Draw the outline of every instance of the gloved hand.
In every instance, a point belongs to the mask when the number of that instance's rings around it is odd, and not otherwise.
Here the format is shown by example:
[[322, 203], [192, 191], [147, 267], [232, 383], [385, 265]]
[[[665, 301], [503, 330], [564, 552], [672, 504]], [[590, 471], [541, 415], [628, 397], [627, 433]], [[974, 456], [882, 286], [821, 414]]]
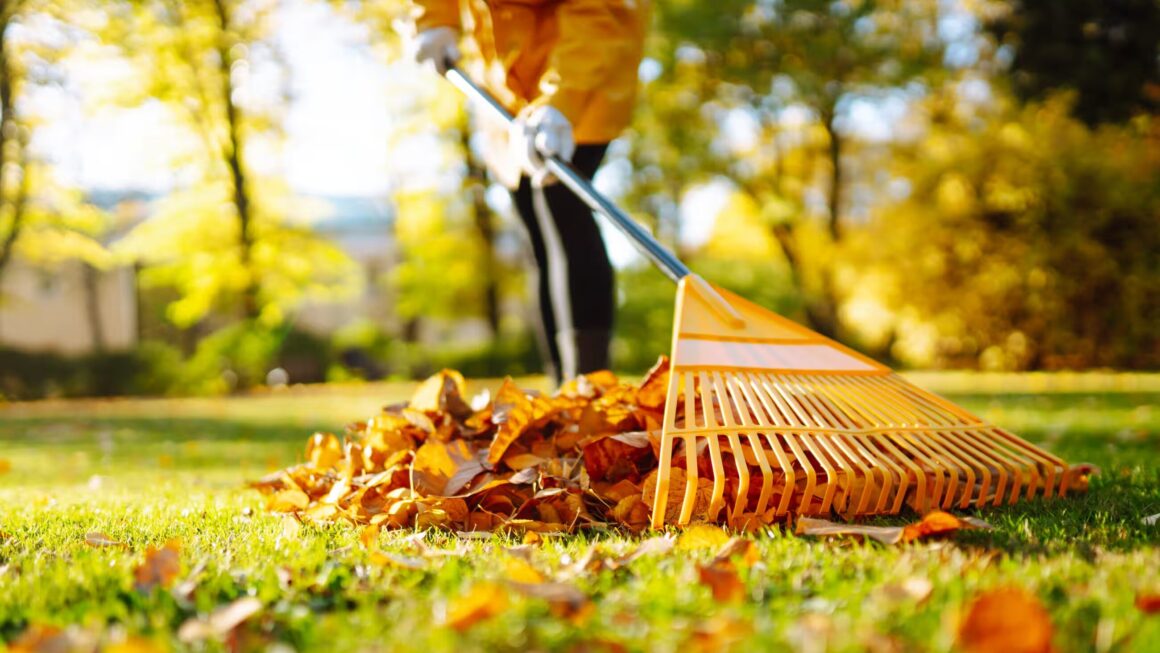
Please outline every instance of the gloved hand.
[[457, 44], [459, 37], [458, 33], [455, 29], [448, 27], [438, 27], [425, 30], [414, 36], [408, 43], [407, 50], [411, 58], [418, 63], [432, 62], [440, 76], [446, 72], [448, 64], [459, 60], [460, 56]]
[[544, 157], [553, 155], [567, 161], [571, 159], [575, 151], [575, 145], [571, 123], [559, 110], [547, 105], [540, 105], [527, 109], [521, 113], [512, 124], [510, 139], [514, 152], [526, 174], [532, 177], [534, 184], [543, 185], [554, 181], [545, 167]]

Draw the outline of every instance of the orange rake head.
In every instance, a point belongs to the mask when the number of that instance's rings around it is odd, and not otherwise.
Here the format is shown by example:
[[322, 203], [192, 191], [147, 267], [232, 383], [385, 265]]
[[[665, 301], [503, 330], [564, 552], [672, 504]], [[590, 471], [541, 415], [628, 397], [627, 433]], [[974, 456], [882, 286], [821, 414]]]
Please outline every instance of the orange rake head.
[[846, 517], [899, 512], [905, 504], [920, 512], [935, 508], [994, 505], [1040, 494], [1046, 497], [1066, 494], [1070, 479], [1064, 461], [938, 397], [911, 384], [886, 367], [789, 320], [689, 275], [678, 284], [670, 377], [652, 513], [652, 527], [687, 524], [693, 519], [719, 522], [723, 508], [728, 522], [739, 527], [752, 520], [765, 524], [789, 515], [841, 514]]

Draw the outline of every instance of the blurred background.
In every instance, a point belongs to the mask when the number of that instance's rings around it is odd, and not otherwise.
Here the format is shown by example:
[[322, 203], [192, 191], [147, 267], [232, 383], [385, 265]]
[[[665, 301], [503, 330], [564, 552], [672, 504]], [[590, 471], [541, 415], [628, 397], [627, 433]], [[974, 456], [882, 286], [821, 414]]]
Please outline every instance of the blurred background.
[[[399, 0], [0, 0], [0, 399], [66, 396], [217, 394], [285, 384], [411, 378], [450, 366], [475, 377], [537, 372], [524, 238], [504, 192], [483, 170], [467, 107], [449, 84], [402, 59], [399, 26], [410, 8]], [[761, 0], [658, 0], [633, 127], [614, 146], [596, 181], [707, 278], [894, 366], [993, 370], [1160, 369], [1160, 4], [1154, 0]], [[619, 314], [613, 357], [618, 371], [639, 373], [669, 349], [674, 288], [611, 230], [606, 236], [618, 271]]]

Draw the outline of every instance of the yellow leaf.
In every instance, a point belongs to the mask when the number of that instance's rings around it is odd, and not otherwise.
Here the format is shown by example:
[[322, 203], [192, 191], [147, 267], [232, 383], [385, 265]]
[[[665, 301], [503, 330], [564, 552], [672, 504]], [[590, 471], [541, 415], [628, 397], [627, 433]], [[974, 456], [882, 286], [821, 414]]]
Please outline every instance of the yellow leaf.
[[0, 458], [0, 474], [4, 474], [10, 472], [12, 468], [11, 462], [6, 459]]
[[485, 582], [474, 585], [461, 595], [453, 599], [448, 603], [445, 617], [442, 621], [443, 626], [462, 632], [466, 631], [479, 622], [495, 616], [503, 612], [508, 607], [508, 598], [505, 589], [498, 584]]
[[719, 526], [708, 524], [699, 524], [687, 528], [679, 537], [677, 541], [677, 549], [688, 550], [718, 548], [729, 542], [730, 536]]
[[504, 560], [506, 578], [513, 582], [527, 584], [536, 584], [544, 582], [545, 577], [527, 561], [521, 558], [513, 556], [509, 556]]
[[267, 503], [267, 510], [274, 512], [296, 512], [305, 509], [310, 503], [309, 497], [305, 493], [300, 490], [294, 489], [283, 490], [271, 495]]

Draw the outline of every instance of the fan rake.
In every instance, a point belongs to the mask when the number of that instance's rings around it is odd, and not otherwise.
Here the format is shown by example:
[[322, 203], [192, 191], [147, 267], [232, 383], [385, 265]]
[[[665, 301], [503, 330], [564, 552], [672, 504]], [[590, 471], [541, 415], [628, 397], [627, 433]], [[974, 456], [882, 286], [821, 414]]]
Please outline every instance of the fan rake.
[[[1072, 479], [1066, 464], [1060, 459], [942, 399], [916, 387], [877, 362], [703, 280], [654, 239], [645, 229], [592, 187], [590, 181], [559, 157], [545, 156], [547, 170], [628, 237], [649, 260], [678, 285], [670, 377], [654, 487], [651, 526], [684, 525], [693, 520], [720, 521], [723, 508], [728, 523], [742, 527], [751, 517], [763, 524], [788, 515], [841, 514], [846, 517], [899, 512], [905, 504], [920, 512], [941, 508], [998, 505], [1024, 497], [1065, 495]], [[451, 64], [445, 77], [482, 107], [507, 124], [513, 119], [504, 106]]]

